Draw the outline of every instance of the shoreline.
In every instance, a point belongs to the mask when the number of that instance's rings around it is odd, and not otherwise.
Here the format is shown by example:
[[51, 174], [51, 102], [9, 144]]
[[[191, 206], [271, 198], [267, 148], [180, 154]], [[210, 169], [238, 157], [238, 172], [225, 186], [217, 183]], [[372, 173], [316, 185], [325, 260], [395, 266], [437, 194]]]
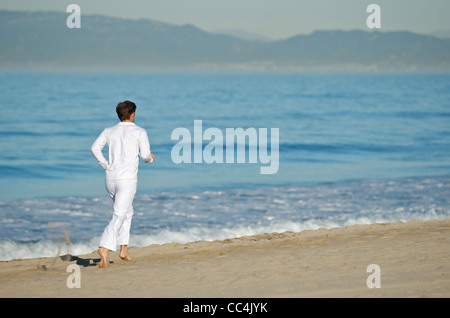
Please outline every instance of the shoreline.
[[[305, 297], [450, 297], [450, 219], [355, 225], [340, 228], [309, 230], [298, 232], [271, 233], [214, 241], [200, 241], [183, 244], [173, 243], [129, 248], [133, 261], [127, 262], [120, 260], [117, 252], [111, 252], [107, 269], [100, 269], [98, 265], [100, 258], [96, 251], [85, 255], [0, 261], [0, 297], [14, 298], [19, 297], [182, 297], [196, 298], [201, 297], [286, 297], [290, 298]], [[366, 270], [371, 263], [380, 267], [380, 288], [369, 288], [367, 281], [371, 273]], [[79, 268], [80, 288], [69, 288], [67, 282], [72, 272], [67, 267], [73, 264]]]

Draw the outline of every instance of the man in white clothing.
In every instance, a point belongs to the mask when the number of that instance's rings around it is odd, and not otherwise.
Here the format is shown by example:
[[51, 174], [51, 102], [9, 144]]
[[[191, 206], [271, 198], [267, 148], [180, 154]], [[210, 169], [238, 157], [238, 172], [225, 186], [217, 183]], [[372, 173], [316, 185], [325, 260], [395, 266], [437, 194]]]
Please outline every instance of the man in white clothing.
[[[129, 261], [132, 260], [128, 253], [127, 246], [129, 242], [131, 220], [134, 212], [132, 203], [137, 189], [137, 178], [139, 159], [140, 156], [144, 162], [149, 163], [154, 162], [155, 156], [151, 151], [147, 133], [144, 129], [134, 124], [136, 107], [135, 103], [128, 101], [117, 104], [116, 111], [121, 122], [112, 127], [104, 129], [92, 145], [91, 150], [101, 166], [105, 169], [106, 175], [106, 188], [114, 203], [112, 219], [105, 229], [101, 238], [98, 252], [101, 258], [100, 265], [101, 268], [107, 267], [107, 260], [109, 251], [116, 251], [117, 245], [121, 245], [119, 255], [121, 259]], [[103, 155], [102, 150], [107, 143], [109, 153], [107, 161]]]

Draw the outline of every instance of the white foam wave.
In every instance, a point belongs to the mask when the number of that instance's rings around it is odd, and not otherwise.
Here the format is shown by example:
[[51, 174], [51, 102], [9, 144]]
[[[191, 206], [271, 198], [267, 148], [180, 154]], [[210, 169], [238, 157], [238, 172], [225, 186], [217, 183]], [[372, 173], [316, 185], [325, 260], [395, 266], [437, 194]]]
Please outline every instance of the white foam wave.
[[[142, 247], [153, 244], [182, 243], [197, 241], [208, 241], [277, 232], [310, 230], [362, 224], [385, 223], [450, 218], [449, 199], [450, 180], [446, 178], [413, 178], [400, 180], [380, 180], [348, 182], [307, 187], [283, 187], [227, 190], [219, 191], [201, 191], [190, 193], [165, 193], [137, 196], [135, 203], [135, 215], [132, 229], [130, 245]], [[81, 255], [96, 251], [102, 230], [109, 218], [110, 202], [105, 200], [78, 198], [64, 198], [52, 200], [18, 201], [0, 203], [3, 236], [0, 240], [0, 260], [5, 260], [42, 257], [52, 257], [66, 254]], [[72, 242], [68, 252], [64, 242], [66, 230]], [[92, 232], [99, 236], [92, 238]], [[72, 211], [68, 217], [66, 211]]]
[[[199, 241], [211, 241], [277, 232], [282, 233], [287, 231], [296, 232], [300, 232], [304, 230], [315, 230], [321, 228], [332, 229], [330, 228], [341, 227], [359, 224], [389, 223], [396, 222], [405, 222], [415, 220], [441, 219], [447, 216], [437, 216], [431, 209], [428, 214], [424, 214], [418, 218], [410, 218], [407, 214], [384, 218], [362, 216], [357, 218], [339, 219], [334, 218], [322, 219], [312, 219], [301, 222], [285, 221], [265, 225], [237, 226], [231, 225], [224, 227], [207, 227], [201, 226], [176, 230], [164, 229], [156, 230], [152, 233], [131, 235], [130, 246], [143, 247], [154, 244], [177, 243], [185, 243]], [[0, 260], [3, 261], [18, 259], [61, 256], [66, 254], [77, 255], [81, 255], [91, 253], [97, 249], [100, 237], [94, 237], [89, 240], [81, 242], [74, 242], [68, 246], [63, 242], [59, 242], [52, 240], [45, 240], [37, 242], [16, 242], [5, 240], [0, 240]]]
[[0, 261], [7, 261], [15, 259], [22, 259], [46, 257], [56, 257], [68, 254], [75, 255], [81, 255], [89, 253], [95, 250], [98, 244], [99, 238], [95, 238], [87, 242], [74, 243], [69, 246], [62, 242], [56, 242], [52, 240], [45, 240], [37, 242], [16, 242], [8, 240], [4, 240], [0, 241]]

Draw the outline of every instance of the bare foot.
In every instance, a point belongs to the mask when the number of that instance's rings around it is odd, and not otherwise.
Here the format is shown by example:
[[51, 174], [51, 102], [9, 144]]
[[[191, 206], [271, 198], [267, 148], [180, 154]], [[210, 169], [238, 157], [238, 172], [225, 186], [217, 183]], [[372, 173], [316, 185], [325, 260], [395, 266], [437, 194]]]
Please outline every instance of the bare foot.
[[99, 264], [100, 268], [106, 268], [108, 263], [107, 262], [108, 254], [109, 250], [103, 247], [100, 247], [98, 250], [98, 252], [99, 256], [100, 254], [101, 260]]
[[128, 255], [123, 255], [125, 256], [119, 255], [122, 260], [128, 261], [132, 261], [132, 258]]
[[119, 256], [121, 259], [126, 261], [130, 261], [133, 259], [129, 256], [127, 247], [126, 245], [122, 245], [120, 249]]

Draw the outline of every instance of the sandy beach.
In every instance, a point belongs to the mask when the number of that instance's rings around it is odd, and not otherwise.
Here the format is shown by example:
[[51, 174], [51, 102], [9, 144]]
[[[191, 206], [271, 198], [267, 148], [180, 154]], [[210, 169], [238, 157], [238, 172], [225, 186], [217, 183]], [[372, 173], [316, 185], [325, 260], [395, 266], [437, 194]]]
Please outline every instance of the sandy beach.
[[[122, 261], [116, 251], [110, 254], [108, 267], [104, 270], [98, 267], [99, 257], [96, 251], [86, 255], [4, 261], [0, 263], [0, 297], [181, 297], [185, 298], [210, 297], [260, 297], [264, 298], [331, 297], [450, 297], [450, 219], [369, 225], [355, 225], [343, 228], [308, 230], [297, 233], [290, 232], [275, 233], [209, 242], [204, 241], [182, 244], [151, 245], [146, 247], [130, 247], [130, 253], [134, 260], [130, 262]], [[69, 288], [67, 283], [69, 276], [76, 272], [67, 269], [70, 264], [78, 264], [80, 288]], [[370, 264], [378, 264], [380, 271], [366, 271]], [[368, 278], [371, 283], [379, 282], [379, 288], [368, 288]]]

